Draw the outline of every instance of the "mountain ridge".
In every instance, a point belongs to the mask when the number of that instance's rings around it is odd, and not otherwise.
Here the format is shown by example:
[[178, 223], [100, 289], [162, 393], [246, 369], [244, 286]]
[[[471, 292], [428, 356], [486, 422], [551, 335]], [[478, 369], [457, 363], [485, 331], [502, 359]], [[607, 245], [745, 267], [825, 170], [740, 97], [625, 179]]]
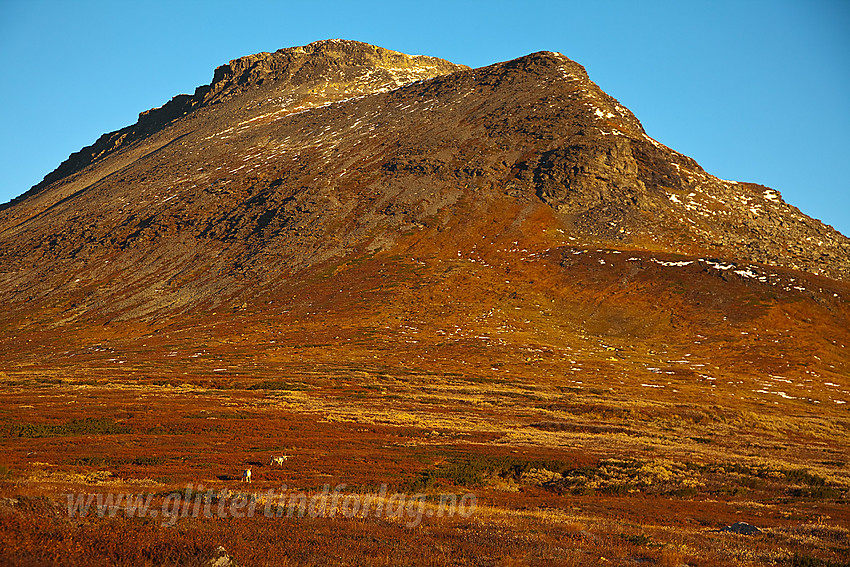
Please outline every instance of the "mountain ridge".
[[[425, 56], [411, 56], [360, 42], [330, 39], [314, 42], [306, 46], [284, 48], [272, 53], [264, 52], [237, 58], [216, 68], [211, 83], [196, 87], [194, 94], [178, 94], [162, 106], [141, 112], [136, 123], [112, 132], [105, 133], [92, 144], [73, 154], [26, 193], [0, 206], [2, 210], [91, 164], [104, 155], [148, 137], [174, 121], [200, 108], [220, 102], [265, 82], [289, 81], [294, 86], [310, 87], [318, 74], [332, 72], [344, 81], [346, 73], [361, 68], [374, 69], [379, 74], [364, 87], [375, 90], [433, 75], [465, 67], [436, 58]], [[400, 76], [392, 71], [403, 71]]]

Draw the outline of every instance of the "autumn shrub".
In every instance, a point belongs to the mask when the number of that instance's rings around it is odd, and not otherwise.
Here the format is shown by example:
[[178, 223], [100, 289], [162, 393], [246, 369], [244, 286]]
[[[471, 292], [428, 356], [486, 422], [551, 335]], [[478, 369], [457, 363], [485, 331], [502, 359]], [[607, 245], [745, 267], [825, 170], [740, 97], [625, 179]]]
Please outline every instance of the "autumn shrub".
[[625, 540], [634, 545], [641, 546], [647, 545], [651, 543], [651, 538], [643, 534], [632, 535], [628, 534], [620, 533], [619, 537]]
[[791, 567], [846, 567], [850, 566], [850, 561], [843, 561], [837, 562], [823, 559], [806, 554], [794, 553], [790, 562]]
[[529, 477], [539, 478], [541, 470], [546, 472], [542, 475], [547, 481], [556, 478], [560, 478], [569, 472], [577, 470], [574, 464], [566, 461], [541, 459], [523, 459], [510, 456], [468, 456], [468, 457], [449, 461], [435, 468], [425, 470], [408, 484], [412, 490], [425, 490], [435, 485], [441, 480], [448, 481], [456, 486], [477, 487], [485, 485], [489, 479], [497, 478], [519, 482]]
[[809, 472], [808, 469], [802, 468], [798, 469], [787, 469], [780, 471], [784, 474], [786, 481], [796, 484], [803, 484], [811, 486], [826, 486], [826, 480], [820, 476]]
[[303, 391], [308, 389], [307, 385], [301, 382], [291, 382], [276, 380], [265, 380], [248, 386], [247, 390], [268, 390], [291, 391]]
[[7, 426], [7, 435], [11, 437], [35, 438], [46, 437], [71, 436], [92, 434], [96, 435], [128, 433], [132, 430], [128, 427], [118, 423], [112, 418], [98, 418], [89, 417], [78, 419], [74, 419], [62, 424], [43, 424], [23, 423], [11, 424]]

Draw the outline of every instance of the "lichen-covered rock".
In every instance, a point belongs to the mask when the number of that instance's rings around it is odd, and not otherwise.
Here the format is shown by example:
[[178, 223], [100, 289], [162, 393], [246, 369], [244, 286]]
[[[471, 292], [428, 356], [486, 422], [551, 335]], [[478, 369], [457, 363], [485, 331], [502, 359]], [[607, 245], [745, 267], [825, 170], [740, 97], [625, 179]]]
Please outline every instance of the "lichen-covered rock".
[[744, 522], [735, 522], [734, 524], [724, 527], [718, 531], [724, 532], [733, 533], [744, 535], [753, 535], [761, 532], [761, 530], [755, 526], [749, 524]]

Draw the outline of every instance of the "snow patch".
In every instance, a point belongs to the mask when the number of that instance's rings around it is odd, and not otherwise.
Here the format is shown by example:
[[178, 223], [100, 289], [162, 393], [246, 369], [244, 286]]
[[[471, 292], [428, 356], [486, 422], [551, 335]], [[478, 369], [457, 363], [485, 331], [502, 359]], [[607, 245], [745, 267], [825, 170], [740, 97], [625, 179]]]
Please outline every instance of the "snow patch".
[[602, 109], [596, 108], [594, 113], [596, 117], [600, 119], [611, 118], [615, 118], [616, 116], [615, 114], [609, 111], [603, 111]]
[[671, 262], [661, 261], [654, 258], [650, 260], [662, 266], [673, 267], [681, 267], [689, 265], [694, 263], [694, 261], [685, 261]]
[[710, 260], [700, 259], [701, 262], [703, 262], [712, 267], [719, 270], [727, 270], [737, 267], [733, 264], [724, 265], [718, 262], [715, 262]]
[[757, 274], [748, 269], [749, 270], [736, 270], [733, 272], [743, 277], [752, 278], [756, 278]]

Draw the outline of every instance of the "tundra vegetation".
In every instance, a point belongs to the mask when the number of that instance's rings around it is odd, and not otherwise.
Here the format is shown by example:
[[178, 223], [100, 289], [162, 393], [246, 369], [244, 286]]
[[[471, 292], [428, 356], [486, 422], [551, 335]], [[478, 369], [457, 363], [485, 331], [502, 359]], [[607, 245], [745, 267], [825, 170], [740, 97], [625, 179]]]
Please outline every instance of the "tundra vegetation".
[[[284, 390], [251, 387], [267, 379], [233, 372], [224, 387], [211, 387], [206, 375], [176, 374], [167, 385], [154, 385], [149, 361], [121, 383], [106, 379], [93, 367], [79, 366], [62, 380], [45, 384], [9, 372], [2, 392], [4, 465], [0, 473], [0, 555], [8, 565], [51, 563], [101, 565], [204, 564], [220, 545], [241, 565], [319, 564], [327, 561], [384, 565], [578, 564], [641, 561], [664, 565], [778, 564], [783, 565], [845, 565], [849, 547], [847, 418], [803, 412], [808, 406], [746, 402], [708, 406], [623, 387], [610, 387], [602, 378], [567, 387], [564, 379], [468, 379], [459, 373], [423, 372], [412, 366], [326, 365], [290, 373], [304, 388]], [[413, 528], [403, 518], [367, 517], [184, 517], [171, 524], [125, 513], [68, 517], [65, 494], [153, 494], [153, 508], [189, 486], [255, 497], [270, 489], [298, 490], [313, 496], [326, 484], [346, 483], [348, 492], [365, 494], [388, 482], [392, 491], [424, 495], [431, 506], [444, 494], [475, 493], [479, 504], [471, 517], [426, 517]], [[749, 536], [716, 531], [739, 520], [756, 525], [762, 532]], [[270, 455], [296, 454], [281, 466], [270, 466]], [[248, 466], [254, 474], [250, 489], [238, 480]], [[681, 393], [689, 388], [684, 380], [676, 380]]]

